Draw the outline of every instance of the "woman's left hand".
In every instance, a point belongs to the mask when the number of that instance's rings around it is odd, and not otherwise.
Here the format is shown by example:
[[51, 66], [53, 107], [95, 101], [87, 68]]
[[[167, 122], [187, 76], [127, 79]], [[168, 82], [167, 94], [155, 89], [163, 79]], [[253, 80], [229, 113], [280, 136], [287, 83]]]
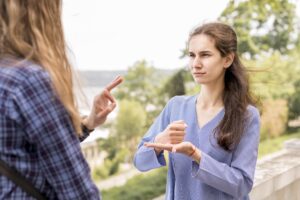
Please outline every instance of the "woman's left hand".
[[176, 144], [170, 144], [152, 143], [147, 143], [143, 144], [147, 147], [150, 147], [157, 148], [169, 151], [170, 152], [175, 152], [184, 154], [190, 157], [195, 153], [196, 149], [196, 147], [190, 142], [185, 142], [187, 141]]
[[82, 123], [89, 129], [91, 130], [104, 123], [108, 115], [109, 114], [114, 110], [116, 106], [116, 102], [114, 97], [111, 95], [110, 91], [117, 86], [123, 81], [123, 77], [119, 76], [112, 81], [112, 82], [107, 85], [103, 91], [99, 95], [95, 96], [92, 109], [90, 115], [84, 119], [83, 119]]

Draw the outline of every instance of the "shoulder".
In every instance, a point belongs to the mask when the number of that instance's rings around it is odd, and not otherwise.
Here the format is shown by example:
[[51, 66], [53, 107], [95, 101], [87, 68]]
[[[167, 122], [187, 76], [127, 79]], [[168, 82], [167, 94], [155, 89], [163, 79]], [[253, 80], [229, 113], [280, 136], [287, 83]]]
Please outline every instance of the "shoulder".
[[1, 72], [0, 75], [1, 79], [0, 83], [2, 87], [6, 88], [11, 91], [9, 92], [13, 92], [17, 89], [19, 89], [27, 87], [33, 87], [39, 85], [50, 85], [50, 77], [47, 71], [45, 70], [39, 65], [31, 61], [25, 60], [4, 60], [6, 61], [1, 60], [0, 63], [0, 68]]
[[11, 84], [11, 86], [18, 86], [26, 84], [28, 82], [32, 82], [36, 83], [38, 81], [50, 81], [50, 77], [48, 73], [39, 65], [31, 61], [25, 60], [8, 60], [4, 61], [2, 60], [1, 59], [0, 64], [1, 75], [4, 81]]
[[247, 108], [247, 114], [248, 118], [252, 119], [255, 118], [260, 118], [260, 114], [258, 109], [256, 107], [252, 105], [248, 105]]
[[254, 126], [254, 127], [258, 126], [259, 128], [260, 124], [260, 115], [259, 111], [256, 107], [252, 105], [248, 105], [247, 109], [246, 122], [247, 127], [250, 128]]
[[7, 62], [5, 66], [0, 60], [0, 89], [3, 95], [7, 96], [6, 98], [11, 102], [13, 102], [20, 107], [25, 109], [29, 109], [30, 105], [37, 105], [38, 102], [45, 102], [49, 100], [53, 101], [56, 95], [53, 89], [52, 83], [49, 75], [47, 71], [40, 66], [30, 61], [23, 61], [15, 61], [8, 63]]

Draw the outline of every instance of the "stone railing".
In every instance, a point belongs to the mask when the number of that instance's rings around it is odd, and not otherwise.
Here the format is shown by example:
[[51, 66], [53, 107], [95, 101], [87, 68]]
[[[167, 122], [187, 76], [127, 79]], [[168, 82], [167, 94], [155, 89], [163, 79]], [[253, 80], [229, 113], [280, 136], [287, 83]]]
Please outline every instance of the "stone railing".
[[[300, 200], [300, 139], [293, 139], [285, 142], [284, 149], [280, 151], [273, 154], [268, 155], [258, 160], [256, 168], [254, 184], [253, 188], [250, 194], [250, 199], [253, 200]], [[156, 200], [164, 200], [164, 195], [153, 199]]]
[[82, 152], [89, 165], [92, 172], [99, 166], [100, 166], [104, 163], [104, 159], [105, 159], [107, 153], [104, 151], [99, 151], [99, 146], [97, 142], [95, 141], [91, 141], [89, 142], [83, 142], [80, 144]]
[[300, 200], [300, 139], [293, 139], [285, 142], [285, 148], [282, 150], [258, 160], [255, 176], [254, 186], [250, 194], [250, 199], [253, 200]]

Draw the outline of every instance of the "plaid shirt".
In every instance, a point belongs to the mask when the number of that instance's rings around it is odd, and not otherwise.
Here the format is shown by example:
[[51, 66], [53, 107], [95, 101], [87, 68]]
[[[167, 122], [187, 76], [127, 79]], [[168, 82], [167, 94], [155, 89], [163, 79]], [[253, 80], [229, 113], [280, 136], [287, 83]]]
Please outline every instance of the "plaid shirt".
[[[13, 62], [9, 59], [3, 60], [0, 63], [0, 158], [8, 164], [16, 169], [35, 185], [35, 187], [49, 199], [80, 199], [84, 200], [89, 199], [100, 199], [100, 195], [98, 190], [92, 181], [90, 175], [90, 169], [81, 152], [80, 144], [67, 112], [52, 90], [48, 73], [38, 66], [32, 63], [23, 61], [19, 66], [9, 66]], [[0, 173], [0, 199], [33, 199], [33, 198]]]

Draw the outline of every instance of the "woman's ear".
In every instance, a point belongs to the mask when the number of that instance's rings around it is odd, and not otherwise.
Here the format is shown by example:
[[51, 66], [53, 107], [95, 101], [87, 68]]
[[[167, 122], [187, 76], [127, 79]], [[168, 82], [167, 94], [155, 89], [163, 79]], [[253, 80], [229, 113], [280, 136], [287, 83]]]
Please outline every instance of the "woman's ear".
[[230, 53], [226, 56], [225, 61], [224, 68], [229, 68], [233, 62], [235, 56], [233, 52], [231, 53]]

